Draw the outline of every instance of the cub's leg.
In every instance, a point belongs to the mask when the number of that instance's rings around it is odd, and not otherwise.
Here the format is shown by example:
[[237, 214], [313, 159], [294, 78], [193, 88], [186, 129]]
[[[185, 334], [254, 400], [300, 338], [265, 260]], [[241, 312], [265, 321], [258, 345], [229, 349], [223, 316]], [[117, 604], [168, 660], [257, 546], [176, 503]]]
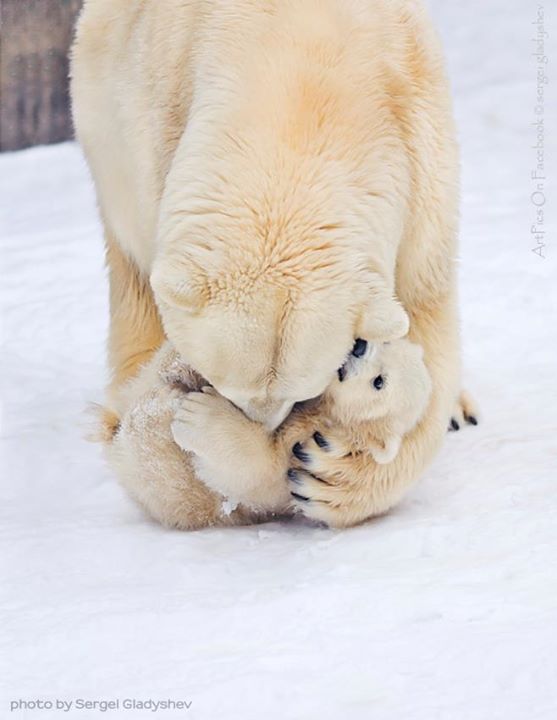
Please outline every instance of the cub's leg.
[[180, 400], [172, 427], [172, 433], [177, 444], [185, 451], [191, 453], [192, 463], [198, 477], [207, 486], [235, 503], [240, 503], [260, 511], [286, 512], [291, 504], [286, 479], [288, 455], [284, 451], [284, 447], [261, 425], [248, 419], [239, 409], [211, 388], [205, 387], [202, 392], [192, 392]]
[[179, 449], [172, 437], [171, 424], [187, 393], [182, 387], [169, 385], [167, 369], [172, 365], [173, 351], [166, 345], [142, 368], [137, 377], [131, 380], [123, 391], [127, 407], [121, 414], [117, 427], [112, 436], [103, 438], [106, 456], [121, 484], [136, 501], [156, 520], [166, 526], [186, 530], [197, 529], [209, 526], [224, 526], [251, 523], [266, 519], [270, 516], [231, 502], [222, 494], [214, 491], [197, 478], [192, 454]]

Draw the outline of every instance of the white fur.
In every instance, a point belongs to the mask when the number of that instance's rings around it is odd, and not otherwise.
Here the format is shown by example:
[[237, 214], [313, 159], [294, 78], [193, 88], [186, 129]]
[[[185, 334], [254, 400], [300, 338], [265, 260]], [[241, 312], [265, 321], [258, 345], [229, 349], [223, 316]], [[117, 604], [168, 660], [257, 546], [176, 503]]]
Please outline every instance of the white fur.
[[[383, 466], [349, 461], [334, 470], [335, 498], [324, 513], [306, 514], [342, 526], [389, 508], [432, 457], [439, 445], [459, 387], [459, 351], [454, 270], [458, 166], [448, 91], [437, 41], [419, 4], [409, 0], [293, 0], [223, 3], [212, 0], [130, 3], [123, 0], [87, 0], [79, 26], [72, 62], [74, 110], [77, 131], [93, 173], [106, 233], [111, 280], [110, 409], [122, 418], [130, 409], [124, 388], [167, 336], [187, 361], [252, 419], [276, 427], [295, 402], [320, 394], [357, 337], [382, 340], [404, 336], [409, 324], [399, 299], [410, 317], [410, 337], [422, 346], [434, 390], [423, 422], [405, 438], [395, 461]], [[272, 479], [257, 486], [261, 502], [268, 507], [282, 496]]]

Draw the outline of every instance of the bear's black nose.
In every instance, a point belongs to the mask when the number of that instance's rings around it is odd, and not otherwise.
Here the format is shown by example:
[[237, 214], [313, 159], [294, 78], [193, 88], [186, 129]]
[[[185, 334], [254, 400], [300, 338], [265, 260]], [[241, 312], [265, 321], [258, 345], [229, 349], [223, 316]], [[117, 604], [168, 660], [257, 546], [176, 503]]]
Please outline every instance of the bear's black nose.
[[362, 357], [366, 353], [368, 343], [364, 339], [358, 338], [355, 342], [353, 348], [351, 352], [352, 355], [358, 358]]

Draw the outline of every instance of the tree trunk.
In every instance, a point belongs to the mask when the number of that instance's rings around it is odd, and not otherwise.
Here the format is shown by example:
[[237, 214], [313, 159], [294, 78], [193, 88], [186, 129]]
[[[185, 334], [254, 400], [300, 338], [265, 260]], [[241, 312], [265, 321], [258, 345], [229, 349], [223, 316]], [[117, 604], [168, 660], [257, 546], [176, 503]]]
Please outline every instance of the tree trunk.
[[38, 144], [58, 142], [73, 137], [69, 99], [68, 67], [68, 53], [71, 43], [74, 25], [83, 0], [0, 0], [1, 16], [0, 79], [0, 150], [14, 150]]

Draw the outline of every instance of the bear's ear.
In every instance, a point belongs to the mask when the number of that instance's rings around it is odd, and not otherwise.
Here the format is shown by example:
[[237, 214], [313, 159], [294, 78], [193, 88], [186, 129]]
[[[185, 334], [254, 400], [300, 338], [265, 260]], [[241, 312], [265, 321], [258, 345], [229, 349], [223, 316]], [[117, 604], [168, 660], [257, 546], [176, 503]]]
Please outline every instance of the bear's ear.
[[200, 282], [189, 273], [186, 268], [173, 268], [169, 269], [162, 266], [155, 266], [150, 278], [150, 282], [157, 304], [165, 304], [171, 307], [193, 314], [199, 312], [205, 304], [204, 283]]
[[359, 323], [358, 336], [370, 341], [386, 342], [404, 337], [409, 331], [409, 318], [403, 307], [386, 289], [375, 289], [370, 296]]

